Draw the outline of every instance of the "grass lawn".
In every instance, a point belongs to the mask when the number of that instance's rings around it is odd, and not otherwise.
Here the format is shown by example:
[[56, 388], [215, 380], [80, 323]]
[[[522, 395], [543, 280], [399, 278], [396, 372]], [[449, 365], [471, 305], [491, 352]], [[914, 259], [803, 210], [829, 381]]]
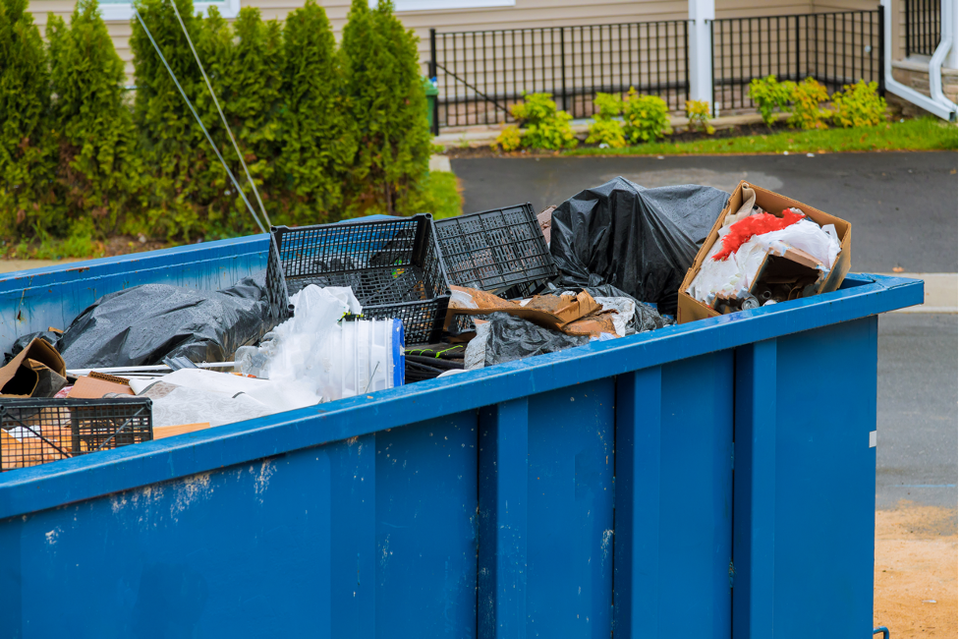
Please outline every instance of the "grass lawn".
[[933, 117], [924, 117], [919, 119], [888, 123], [872, 127], [804, 131], [800, 130], [769, 134], [721, 139], [706, 139], [688, 142], [659, 142], [617, 149], [582, 148], [569, 151], [565, 155], [580, 156], [686, 155], [724, 155], [802, 153], [831, 153], [838, 152], [958, 150], [958, 126]]
[[420, 212], [430, 212], [434, 219], [441, 219], [462, 214], [462, 196], [458, 188], [456, 175], [452, 172], [440, 171], [431, 171], [426, 181], [425, 190], [422, 196], [422, 201], [417, 203], [416, 210]]

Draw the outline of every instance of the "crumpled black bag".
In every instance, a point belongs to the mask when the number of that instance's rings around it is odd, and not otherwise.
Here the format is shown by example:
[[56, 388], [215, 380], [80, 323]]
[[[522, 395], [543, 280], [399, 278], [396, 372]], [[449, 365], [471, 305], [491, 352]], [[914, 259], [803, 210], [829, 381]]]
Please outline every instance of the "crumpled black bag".
[[185, 357], [195, 363], [229, 361], [240, 346], [254, 344], [278, 323], [277, 314], [267, 300], [264, 271], [221, 291], [206, 291], [161, 284], [145, 284], [104, 296], [82, 312], [65, 331], [57, 346], [70, 369], [160, 364], [165, 357]]
[[687, 271], [693, 264], [698, 251], [729, 198], [728, 194], [711, 187], [684, 185], [646, 189], [619, 176], [600, 186], [585, 190], [564, 202], [553, 212], [550, 250], [561, 273], [563, 285], [587, 287], [611, 284], [641, 301], [656, 304], [661, 314], [676, 314], [678, 290]]
[[32, 342], [34, 338], [43, 339], [56, 348], [61, 337], [59, 333], [51, 330], [47, 330], [24, 335], [16, 339], [13, 344], [10, 352], [4, 354], [4, 358], [3, 365], [6, 365]]
[[590, 336], [572, 336], [553, 330], [541, 327], [526, 320], [507, 313], [497, 312], [484, 317], [489, 323], [489, 331], [486, 335], [486, 342], [484, 348], [484, 367], [542, 354], [559, 351], [589, 343]]

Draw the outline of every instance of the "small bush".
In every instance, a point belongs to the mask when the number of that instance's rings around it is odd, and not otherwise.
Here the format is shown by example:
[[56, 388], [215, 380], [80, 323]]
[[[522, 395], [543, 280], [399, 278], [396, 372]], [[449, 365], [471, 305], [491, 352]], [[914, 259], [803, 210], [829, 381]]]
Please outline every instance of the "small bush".
[[790, 117], [788, 121], [792, 126], [806, 130], [813, 129], [826, 129], [827, 126], [824, 121], [830, 113], [821, 108], [821, 103], [829, 99], [826, 87], [811, 77], [809, 77], [796, 85], [791, 95], [793, 105]]
[[711, 118], [710, 104], [706, 101], [686, 101], [686, 115], [688, 119], [688, 130], [693, 131], [701, 131], [711, 136], [715, 132], [715, 128], [708, 123]]
[[630, 143], [634, 144], [656, 140], [661, 138], [670, 131], [666, 104], [660, 97], [639, 95], [632, 86], [623, 104], [624, 124], [624, 132]]
[[594, 121], [590, 126], [587, 144], [604, 144], [612, 148], [619, 148], [627, 146], [622, 123], [614, 119], [621, 113], [623, 104], [619, 95], [598, 93], [594, 101], [597, 111], [594, 117]]
[[522, 145], [529, 148], [553, 150], [576, 147], [577, 141], [569, 121], [573, 118], [569, 113], [557, 110], [556, 103], [551, 99], [551, 95], [545, 93], [525, 94], [523, 102], [512, 105], [510, 111], [522, 127]]
[[832, 102], [834, 109], [833, 120], [836, 125], [847, 128], [852, 127], [875, 126], [884, 120], [887, 104], [884, 98], [877, 94], [877, 82], [867, 84], [861, 79], [858, 83], [844, 86], [843, 91], [834, 94]]
[[796, 83], [791, 81], [778, 82], [775, 75], [771, 75], [762, 79], [756, 78], [751, 81], [749, 88], [749, 97], [755, 102], [765, 124], [770, 127], [775, 121], [775, 109], [784, 112], [792, 99], [793, 93], [796, 87]]
[[522, 143], [521, 132], [518, 126], [514, 125], [509, 125], [504, 128], [497, 137], [495, 142], [492, 146], [495, 150], [498, 144], [504, 151], [510, 152], [520, 148]]
[[586, 141], [589, 144], [597, 144], [606, 145], [611, 148], [622, 148], [626, 146], [626, 138], [624, 132], [623, 125], [619, 122], [615, 120], [600, 120], [593, 123], [590, 128], [588, 137]]
[[616, 94], [597, 93], [594, 104], [597, 109], [597, 113], [594, 117], [598, 120], [609, 120], [617, 117], [622, 113], [623, 103], [620, 95]]

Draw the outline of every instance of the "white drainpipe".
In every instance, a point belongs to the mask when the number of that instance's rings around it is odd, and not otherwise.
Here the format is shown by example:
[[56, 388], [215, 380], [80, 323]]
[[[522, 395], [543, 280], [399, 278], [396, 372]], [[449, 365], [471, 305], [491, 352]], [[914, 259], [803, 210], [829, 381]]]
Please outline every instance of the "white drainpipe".
[[953, 111], [952, 119], [956, 119], [957, 105], [950, 101], [944, 94], [942, 90], [942, 81], [940, 69], [955, 43], [956, 33], [956, 18], [954, 5], [957, 0], [941, 0], [941, 37], [940, 42], [930, 61], [929, 68], [930, 90], [931, 95], [935, 100], [946, 108]]
[[886, 90], [945, 120], [956, 121], [957, 106], [943, 96], [940, 73], [940, 66], [952, 47], [955, 29], [952, 6], [953, 0], [941, 0], [941, 42], [931, 60], [929, 78], [932, 98], [924, 95], [909, 87], [900, 83], [893, 78], [891, 61], [893, 16], [890, 4], [892, 0], [880, 0], [884, 11], [884, 73]]

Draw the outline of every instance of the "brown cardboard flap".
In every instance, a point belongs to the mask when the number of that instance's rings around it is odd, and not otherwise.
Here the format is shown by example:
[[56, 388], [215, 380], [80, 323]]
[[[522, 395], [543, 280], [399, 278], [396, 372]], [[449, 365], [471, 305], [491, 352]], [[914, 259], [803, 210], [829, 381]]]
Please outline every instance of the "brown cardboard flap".
[[67, 397], [72, 398], [98, 399], [109, 393], [114, 393], [126, 395], [134, 395], [132, 389], [127, 385], [107, 381], [91, 377], [79, 377]]
[[700, 249], [692, 266], [688, 271], [678, 292], [678, 308], [677, 321], [681, 324], [700, 319], [716, 316], [720, 314], [710, 306], [695, 299], [686, 292], [717, 239], [725, 217], [731, 212], [739, 210], [744, 200], [743, 188], [753, 189], [756, 195], [756, 206], [775, 215], [780, 215], [784, 209], [797, 208], [812, 220], [821, 226], [831, 224], [835, 226], [840, 242], [841, 250], [829, 274], [820, 281], [816, 293], [823, 293], [837, 290], [850, 269], [852, 226], [849, 222], [792, 199], [741, 180], [731, 196]]
[[17, 397], [31, 396], [35, 390], [39, 381], [39, 376], [37, 372], [26, 365], [27, 358], [45, 366], [61, 377], [66, 377], [65, 363], [56, 349], [43, 339], [34, 338], [29, 345], [8, 363], [0, 369], [0, 395], [4, 396]]
[[496, 312], [504, 312], [520, 317], [545, 328], [566, 332], [565, 327], [575, 321], [602, 310], [602, 306], [595, 301], [587, 292], [583, 291], [576, 296], [534, 296], [527, 304], [522, 306], [516, 302], [505, 300], [489, 293], [465, 287], [451, 286], [451, 290], [468, 294], [478, 308], [463, 307], [453, 298], [448, 307], [448, 324], [453, 315], [459, 314], [472, 315], [485, 315]]
[[165, 426], [160, 427], [154, 426], [153, 440], [156, 440], [206, 429], [210, 427], [209, 421], [205, 423], [181, 424], [177, 425]]

